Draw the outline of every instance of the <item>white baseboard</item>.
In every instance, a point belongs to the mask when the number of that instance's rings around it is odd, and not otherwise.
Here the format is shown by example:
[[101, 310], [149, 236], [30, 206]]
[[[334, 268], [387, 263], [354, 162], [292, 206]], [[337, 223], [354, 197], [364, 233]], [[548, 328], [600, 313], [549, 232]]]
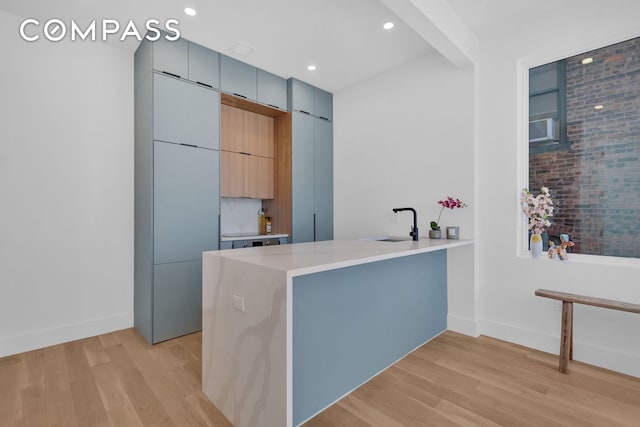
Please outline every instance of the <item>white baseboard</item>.
[[448, 314], [447, 319], [447, 329], [456, 332], [466, 335], [476, 337], [479, 335], [477, 323], [475, 320], [455, 315]]
[[[573, 356], [575, 360], [636, 377], [640, 377], [640, 355], [626, 353], [584, 342], [575, 340]], [[559, 335], [550, 335], [537, 331], [492, 321], [484, 320], [479, 322], [479, 333], [485, 335], [502, 340], [514, 343], [538, 350], [559, 355], [560, 341]]]
[[124, 313], [111, 316], [78, 323], [59, 326], [7, 337], [0, 337], [0, 357], [4, 357], [46, 347], [102, 334], [118, 330], [129, 328], [133, 326], [133, 313]]

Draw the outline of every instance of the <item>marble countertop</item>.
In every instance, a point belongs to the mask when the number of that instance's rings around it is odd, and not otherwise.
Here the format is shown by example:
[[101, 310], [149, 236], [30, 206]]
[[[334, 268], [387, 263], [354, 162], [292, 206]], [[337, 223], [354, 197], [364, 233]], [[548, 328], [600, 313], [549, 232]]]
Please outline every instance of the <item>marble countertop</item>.
[[422, 253], [458, 247], [473, 244], [473, 240], [430, 239], [426, 238], [416, 242], [406, 240], [394, 242], [388, 242], [376, 240], [338, 240], [247, 248], [239, 250], [226, 250], [207, 252], [214, 255], [228, 259], [252, 264], [275, 270], [286, 271], [291, 277], [301, 275], [401, 257]]

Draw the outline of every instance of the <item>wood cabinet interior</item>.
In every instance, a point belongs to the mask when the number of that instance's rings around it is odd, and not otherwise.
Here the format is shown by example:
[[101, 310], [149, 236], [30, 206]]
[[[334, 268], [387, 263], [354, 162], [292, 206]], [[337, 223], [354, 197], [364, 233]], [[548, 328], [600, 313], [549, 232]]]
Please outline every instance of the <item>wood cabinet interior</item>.
[[221, 101], [221, 197], [247, 197], [263, 199], [263, 207], [266, 211], [266, 215], [272, 218], [272, 232], [291, 234], [291, 113], [222, 93]]

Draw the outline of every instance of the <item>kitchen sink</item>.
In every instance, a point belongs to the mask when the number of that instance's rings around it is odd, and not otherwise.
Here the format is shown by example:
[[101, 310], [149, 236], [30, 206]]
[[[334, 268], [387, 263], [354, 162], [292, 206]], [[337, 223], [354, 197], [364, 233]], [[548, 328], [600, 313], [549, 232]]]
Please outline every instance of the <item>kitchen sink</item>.
[[387, 238], [385, 239], [380, 239], [376, 241], [392, 242], [395, 242], [408, 241], [408, 239], [390, 238]]

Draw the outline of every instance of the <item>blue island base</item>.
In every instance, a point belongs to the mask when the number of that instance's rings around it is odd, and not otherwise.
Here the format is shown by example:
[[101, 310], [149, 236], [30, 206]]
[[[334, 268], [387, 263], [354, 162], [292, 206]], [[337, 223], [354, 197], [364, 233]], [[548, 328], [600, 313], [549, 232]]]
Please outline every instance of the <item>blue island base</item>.
[[292, 350], [293, 356], [293, 424], [297, 426], [312, 417], [414, 350], [444, 331], [447, 324], [447, 251], [435, 251], [300, 276], [293, 278]]

